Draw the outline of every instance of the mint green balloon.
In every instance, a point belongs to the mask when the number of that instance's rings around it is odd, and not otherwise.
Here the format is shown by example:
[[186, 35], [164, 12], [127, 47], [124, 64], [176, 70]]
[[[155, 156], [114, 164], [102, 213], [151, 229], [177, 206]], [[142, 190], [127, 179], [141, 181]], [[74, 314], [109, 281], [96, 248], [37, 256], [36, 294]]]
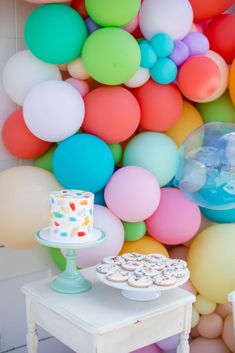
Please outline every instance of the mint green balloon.
[[47, 170], [52, 173], [53, 173], [53, 169], [52, 162], [54, 153], [57, 147], [57, 145], [53, 145], [46, 153], [38, 158], [34, 161], [34, 165], [40, 168]]
[[134, 137], [128, 144], [124, 152], [123, 161], [123, 165], [126, 166], [133, 165], [142, 167], [148, 170], [155, 176], [161, 187], [164, 186], [172, 180], [175, 175], [178, 161], [178, 150], [176, 145], [171, 138], [166, 135], [162, 133], [152, 132], [144, 132]]
[[59, 270], [64, 271], [66, 267], [66, 260], [60, 249], [56, 248], [50, 248], [50, 251], [52, 259], [54, 263], [57, 267]]
[[85, 0], [85, 3], [87, 11], [92, 20], [103, 27], [113, 26], [120, 27], [125, 25], [132, 21], [136, 16], [139, 10], [141, 4], [141, 0]]
[[87, 37], [87, 31], [85, 23], [79, 13], [67, 5], [61, 4], [48, 4], [39, 7], [32, 11], [26, 22], [24, 32], [25, 39], [28, 49], [38, 58], [48, 63], [55, 64], [63, 64], [71, 61], [78, 57], [81, 53], [82, 47]]
[[109, 144], [109, 148], [110, 148], [114, 158], [114, 163], [117, 164], [121, 161], [122, 155], [122, 148], [120, 144], [116, 143], [117, 144]]
[[87, 39], [83, 47], [82, 54], [83, 63], [90, 76], [98, 82], [109, 85], [118, 85], [126, 82], [136, 73], [140, 65], [140, 60], [141, 58], [139, 45], [135, 38], [129, 33], [123, 29], [107, 27], [98, 30], [92, 33]]
[[138, 222], [134, 223], [128, 222], [123, 221], [124, 230], [125, 238], [126, 241], [136, 241], [142, 238], [146, 233], [146, 227], [145, 222]]

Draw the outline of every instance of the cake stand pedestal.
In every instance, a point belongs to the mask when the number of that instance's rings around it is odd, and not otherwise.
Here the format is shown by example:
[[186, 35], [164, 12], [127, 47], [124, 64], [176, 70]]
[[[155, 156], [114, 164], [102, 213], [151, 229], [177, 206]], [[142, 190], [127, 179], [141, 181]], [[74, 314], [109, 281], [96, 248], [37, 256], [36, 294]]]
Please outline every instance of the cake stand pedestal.
[[61, 293], [70, 294], [82, 293], [87, 291], [91, 288], [91, 284], [81, 273], [77, 268], [76, 263], [77, 256], [75, 251], [78, 249], [85, 248], [94, 247], [98, 245], [106, 239], [105, 235], [101, 230], [99, 238], [93, 241], [89, 241], [78, 244], [79, 243], [73, 244], [59, 243], [46, 240], [41, 237], [41, 233], [45, 230], [40, 230], [42, 231], [37, 232], [35, 236], [36, 240], [41, 244], [45, 246], [50, 247], [58, 248], [66, 250], [65, 259], [66, 257], [66, 267], [65, 271], [60, 274], [56, 279], [51, 282], [51, 287], [53, 290]]

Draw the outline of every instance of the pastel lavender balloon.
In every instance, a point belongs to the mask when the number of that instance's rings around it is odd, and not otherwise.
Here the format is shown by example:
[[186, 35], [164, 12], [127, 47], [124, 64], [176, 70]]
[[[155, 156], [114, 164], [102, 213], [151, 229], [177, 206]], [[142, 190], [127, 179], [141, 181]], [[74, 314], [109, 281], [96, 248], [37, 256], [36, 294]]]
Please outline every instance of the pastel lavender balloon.
[[209, 49], [209, 42], [206, 36], [203, 34], [199, 32], [190, 32], [183, 40], [183, 41], [187, 46], [188, 47], [190, 56], [201, 55], [205, 55], [208, 53]]
[[172, 350], [176, 350], [177, 347], [179, 343], [179, 334], [172, 336], [162, 340], [158, 342], [157, 343], [158, 347], [162, 349], [163, 350], [167, 350], [165, 351]]
[[187, 60], [189, 56], [189, 50], [186, 44], [183, 42], [179, 40], [175, 40], [177, 41], [174, 41], [174, 47], [173, 51], [169, 57], [174, 61], [177, 66], [179, 66], [184, 63], [183, 62]]
[[85, 19], [86, 26], [87, 28], [88, 34], [90, 34], [97, 30], [101, 28], [101, 27], [94, 22], [90, 17], [89, 17]]

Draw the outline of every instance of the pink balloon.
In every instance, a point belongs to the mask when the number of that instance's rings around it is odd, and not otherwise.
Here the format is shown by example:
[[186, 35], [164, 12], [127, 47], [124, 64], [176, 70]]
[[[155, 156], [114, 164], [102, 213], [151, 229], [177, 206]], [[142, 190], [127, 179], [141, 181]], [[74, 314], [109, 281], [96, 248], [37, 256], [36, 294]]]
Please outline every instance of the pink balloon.
[[157, 343], [158, 347], [165, 351], [165, 350], [167, 351], [176, 349], [179, 343], [179, 334], [175, 335], [165, 339], [158, 342]]
[[155, 211], [159, 204], [160, 198], [160, 187], [155, 177], [148, 171], [142, 167], [132, 166], [128, 166], [119, 169], [115, 172], [106, 186], [104, 195], [107, 206], [114, 214], [124, 221], [133, 222], [137, 222], [142, 221], [149, 217]]
[[234, 333], [233, 322], [233, 318], [232, 313], [228, 315], [224, 321], [223, 331], [222, 333], [222, 337], [224, 341], [227, 346], [231, 351], [233, 353], [235, 352], [235, 342]]
[[222, 339], [219, 338], [215, 339], [208, 339], [200, 337], [198, 337], [191, 342], [190, 347], [190, 353], [230, 353], [230, 351], [222, 340]]
[[187, 247], [183, 246], [177, 246], [175, 247], [168, 251], [170, 252], [169, 253], [170, 257], [176, 259], [176, 258], [179, 259], [187, 260], [187, 256], [189, 249]]
[[131, 22], [124, 26], [122, 28], [130, 33], [131, 33], [138, 27], [139, 21], [139, 16], [137, 15]]
[[85, 97], [88, 93], [90, 90], [89, 85], [86, 81], [73, 78], [70, 78], [66, 79], [66, 82], [70, 84], [80, 93], [82, 97]]
[[163, 188], [161, 191], [161, 200], [158, 208], [150, 218], [146, 221], [148, 233], [162, 243], [171, 245], [184, 243], [192, 238], [197, 232], [200, 226], [201, 218], [201, 214], [198, 206], [188, 199], [180, 190], [173, 188]]
[[217, 314], [215, 313], [211, 313], [213, 314], [206, 315], [202, 315], [200, 318], [197, 328], [200, 335], [205, 338], [216, 338], [220, 336], [222, 332], [223, 325], [223, 321], [221, 317]]
[[120, 251], [123, 245], [124, 241], [124, 228], [122, 222], [109, 210], [105, 207], [100, 205], [94, 205], [94, 226], [101, 229], [105, 232], [107, 239], [97, 247], [84, 249], [79, 249], [77, 252], [77, 265], [82, 268], [87, 267], [93, 266], [102, 260], [105, 256], [112, 255], [116, 256]]
[[158, 345], [152, 344], [150, 345], [149, 345], [143, 348], [141, 348], [137, 350], [130, 352], [133, 353], [161, 353], [161, 350], [156, 346]]
[[231, 312], [232, 314], [232, 306], [229, 302], [228, 304], [217, 304], [217, 306], [215, 312], [216, 313], [224, 320]]

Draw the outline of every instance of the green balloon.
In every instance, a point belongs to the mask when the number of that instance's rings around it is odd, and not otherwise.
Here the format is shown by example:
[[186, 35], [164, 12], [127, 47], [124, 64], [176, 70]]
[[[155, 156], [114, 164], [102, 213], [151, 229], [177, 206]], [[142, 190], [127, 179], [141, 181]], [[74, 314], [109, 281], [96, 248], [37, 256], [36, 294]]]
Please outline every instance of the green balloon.
[[101, 83], [109, 85], [116, 85], [124, 83], [130, 79], [137, 71], [140, 65], [140, 49], [138, 44], [134, 37], [131, 34], [124, 30], [119, 28], [102, 28], [92, 33], [88, 38], [83, 46], [82, 55], [83, 63], [86, 69], [92, 78]]
[[40, 168], [47, 170], [52, 173], [53, 173], [53, 169], [52, 162], [54, 153], [57, 147], [57, 145], [54, 145], [43, 155], [38, 158], [34, 161], [34, 165]]
[[146, 233], [146, 227], [145, 222], [140, 222], [132, 223], [123, 221], [122, 223], [123, 223], [125, 235], [125, 240], [128, 241], [136, 241], [143, 237]]
[[235, 108], [231, 101], [230, 96], [228, 91], [227, 91], [219, 98], [211, 102], [198, 104], [196, 106], [202, 117], [205, 123], [214, 122], [229, 122], [234, 123], [235, 121]]
[[141, 0], [85, 0], [86, 9], [90, 17], [98, 24], [103, 27], [113, 26], [120, 27], [125, 25], [132, 21], [136, 16], [140, 8]]
[[65, 258], [62, 253], [60, 249], [56, 248], [50, 248], [51, 256], [54, 263], [58, 268], [59, 270], [64, 271], [66, 266], [66, 262]]
[[110, 148], [114, 158], [114, 163], [117, 164], [121, 161], [122, 155], [122, 148], [120, 144], [116, 143], [117, 144], [109, 144], [109, 148]]
[[71, 61], [78, 57], [81, 53], [82, 47], [87, 36], [87, 31], [86, 26], [81, 16], [72, 8], [63, 4], [49, 4], [37, 8], [30, 14], [26, 22], [24, 31], [25, 39], [28, 49], [38, 58], [48, 63], [55, 64], [63, 64]]

